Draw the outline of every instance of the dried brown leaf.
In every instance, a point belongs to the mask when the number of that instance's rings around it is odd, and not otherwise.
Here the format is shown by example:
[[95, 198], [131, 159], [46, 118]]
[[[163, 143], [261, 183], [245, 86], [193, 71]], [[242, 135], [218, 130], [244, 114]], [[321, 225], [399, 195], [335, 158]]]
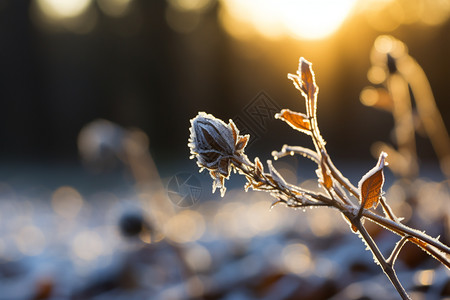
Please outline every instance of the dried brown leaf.
[[343, 218], [350, 227], [353, 232], [357, 232], [358, 230], [356, 226], [352, 224], [349, 218], [343, 214], [342, 215]]
[[282, 112], [276, 114], [275, 117], [284, 121], [290, 125], [293, 128], [297, 130], [307, 134], [311, 134], [311, 127], [310, 122], [307, 116], [304, 114], [292, 111], [288, 109], [284, 109], [280, 111]]
[[258, 157], [256, 157], [255, 160], [255, 172], [258, 178], [262, 178], [262, 177], [264, 171], [263, 166]]
[[299, 70], [301, 73], [301, 77], [302, 81], [305, 91], [307, 94], [309, 99], [313, 99], [318, 88], [315, 82], [315, 76], [311, 66], [312, 64], [308, 61], [302, 57], [300, 59], [299, 66]]
[[231, 128], [233, 136], [233, 138], [235, 142], [236, 145], [239, 134], [239, 131], [233, 121], [230, 118], [229, 123], [229, 127]]
[[238, 137], [238, 141], [235, 146], [237, 151], [243, 150], [247, 144], [249, 140], [250, 136], [247, 134], [248, 135], [240, 136]]
[[358, 185], [360, 192], [360, 198], [361, 204], [364, 208], [369, 209], [373, 207], [376, 208], [382, 195], [382, 189], [384, 182], [384, 176], [383, 169], [386, 164], [385, 160], [387, 156], [386, 152], [382, 152], [379, 157], [377, 165], [367, 173], [363, 176]]
[[333, 184], [332, 179], [326, 166], [324, 162], [324, 158], [322, 158], [320, 167], [322, 175], [321, 178], [321, 182], [324, 186], [325, 188], [329, 190], [332, 186]]
[[317, 99], [318, 87], [315, 81], [315, 75], [312, 69], [312, 64], [308, 61], [302, 57], [301, 57], [299, 61], [299, 66], [297, 71], [297, 75], [292, 74], [288, 74], [288, 78], [292, 80], [296, 88], [300, 90], [306, 99], [307, 115], [310, 117], [315, 117], [316, 113]]

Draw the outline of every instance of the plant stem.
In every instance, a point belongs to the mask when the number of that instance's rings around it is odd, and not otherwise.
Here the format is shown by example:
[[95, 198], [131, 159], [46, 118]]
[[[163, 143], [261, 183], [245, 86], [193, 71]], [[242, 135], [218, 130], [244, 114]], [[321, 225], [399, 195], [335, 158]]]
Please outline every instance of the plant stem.
[[409, 238], [409, 236], [405, 236], [401, 238], [401, 239], [395, 246], [390, 256], [386, 261], [389, 264], [393, 267], [394, 267], [395, 262], [402, 248], [408, 240]]
[[380, 204], [381, 204], [384, 211], [386, 215], [387, 216], [393, 221], [397, 223], [399, 223], [398, 219], [397, 218], [390, 207], [386, 202], [384, 196], [380, 197]]
[[405, 300], [411, 299], [401, 284], [398, 278], [392, 265], [387, 263], [383, 255], [380, 251], [370, 235], [362, 224], [360, 219], [356, 219], [352, 223], [358, 230], [361, 234], [362, 237], [367, 244], [373, 254], [382, 268], [384, 272], [390, 280], [393, 285], [401, 297]]
[[358, 189], [343, 175], [342, 174], [335, 166], [332, 161], [328, 154], [326, 154], [327, 156], [327, 163], [329, 167], [331, 173], [334, 178], [342, 185], [352, 194], [358, 199], [360, 198]]
[[363, 216], [384, 227], [389, 229], [398, 234], [402, 236], [409, 235], [418, 239], [435, 247], [446, 254], [450, 255], [450, 247], [447, 246], [433, 238], [421, 232], [411, 228], [401, 223], [397, 223], [376, 214], [368, 210], [364, 210]]

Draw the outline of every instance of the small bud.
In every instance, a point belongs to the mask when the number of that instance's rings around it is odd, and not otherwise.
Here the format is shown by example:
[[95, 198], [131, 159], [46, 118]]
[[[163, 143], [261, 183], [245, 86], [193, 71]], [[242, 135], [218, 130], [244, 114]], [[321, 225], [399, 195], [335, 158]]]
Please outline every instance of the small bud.
[[224, 185], [224, 178], [228, 179], [232, 165], [232, 158], [242, 155], [249, 138], [249, 135], [240, 136], [239, 131], [232, 120], [227, 124], [221, 120], [214, 117], [213, 115], [200, 112], [195, 118], [191, 120], [190, 136], [188, 145], [192, 154], [191, 158], [197, 158], [197, 163], [201, 171], [205, 168], [209, 170], [211, 176], [214, 180], [213, 187], [213, 193], [216, 188], [220, 188], [222, 197], [226, 189]]

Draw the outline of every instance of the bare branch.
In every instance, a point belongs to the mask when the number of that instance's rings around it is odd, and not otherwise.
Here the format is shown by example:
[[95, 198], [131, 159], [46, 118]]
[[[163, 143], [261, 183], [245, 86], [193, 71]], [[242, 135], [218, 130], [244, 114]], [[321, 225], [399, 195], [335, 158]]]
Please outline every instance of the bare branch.
[[400, 239], [400, 240], [395, 246], [390, 256], [386, 261], [387, 263], [393, 267], [394, 267], [395, 262], [402, 248], [408, 240], [411, 237], [409, 236], [405, 236]]
[[291, 155], [291, 156], [295, 154], [301, 155], [311, 160], [317, 164], [321, 163], [320, 162], [320, 159], [315, 151], [311, 150], [311, 149], [299, 146], [292, 146], [284, 145], [281, 151], [277, 152], [278, 151], [272, 151], [272, 156], [276, 158], [281, 158], [286, 156]]
[[369, 247], [371, 251], [387, 276], [402, 298], [403, 299], [411, 299], [406, 292], [399, 280], [392, 265], [387, 262], [375, 243], [365, 228], [362, 224], [360, 220], [356, 220], [353, 224], [358, 230], [361, 234], [362, 237]]

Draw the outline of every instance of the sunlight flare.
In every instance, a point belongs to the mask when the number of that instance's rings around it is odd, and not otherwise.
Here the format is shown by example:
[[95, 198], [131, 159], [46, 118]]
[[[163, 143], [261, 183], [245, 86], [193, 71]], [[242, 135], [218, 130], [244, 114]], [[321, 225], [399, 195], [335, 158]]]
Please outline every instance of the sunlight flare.
[[[248, 29], [241, 26], [250, 27], [255, 31], [268, 38], [279, 38], [285, 36], [289, 36], [298, 39], [322, 39], [329, 36], [337, 30], [351, 13], [356, 1], [352, 0], [335, 1], [331, 0], [317, 0], [313, 1], [305, 0], [296, 1], [284, 0], [280, 1], [270, 0], [251, 0], [247, 1], [229, 0], [222, 0], [222, 6], [224, 11], [222, 15], [222, 24], [229, 33], [234, 36], [242, 36], [239, 31], [247, 31]], [[237, 23], [239, 26], [232, 25]]]

